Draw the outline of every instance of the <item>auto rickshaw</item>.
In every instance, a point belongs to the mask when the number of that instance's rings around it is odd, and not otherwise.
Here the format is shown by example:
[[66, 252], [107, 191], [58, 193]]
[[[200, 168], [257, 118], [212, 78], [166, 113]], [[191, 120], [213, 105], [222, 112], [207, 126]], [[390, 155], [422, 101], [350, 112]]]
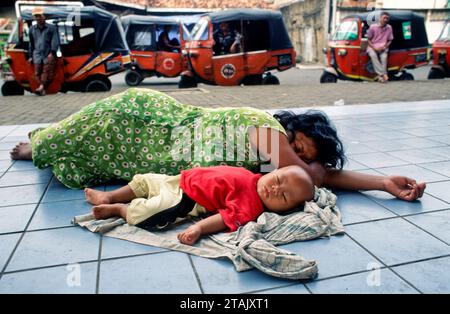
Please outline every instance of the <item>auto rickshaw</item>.
[[[235, 85], [279, 84], [279, 79], [268, 71], [273, 70], [284, 71], [296, 65], [296, 56], [281, 15], [280, 11], [257, 9], [233, 9], [204, 14], [191, 31], [191, 39], [187, 42], [185, 51], [188, 61], [188, 70], [183, 72], [179, 83], [179, 88], [194, 87], [200, 82], [210, 84], [230, 86]], [[222, 54], [219, 54], [215, 46], [214, 34], [222, 22], [227, 23], [239, 42], [239, 50]]]
[[[108, 77], [119, 72], [124, 71], [126, 66], [131, 63], [130, 55], [121, 24], [117, 16], [93, 6], [80, 7], [75, 10], [73, 8], [43, 7], [47, 23], [52, 23], [57, 26], [59, 35], [60, 51], [58, 51], [54, 78], [46, 90], [46, 94], [71, 91], [107, 91], [111, 89], [111, 82]], [[2, 87], [3, 96], [16, 95], [23, 95], [25, 90], [33, 93], [39, 85], [34, 76], [34, 65], [28, 61], [29, 55], [28, 51], [29, 43], [28, 31], [33, 22], [32, 10], [24, 10], [21, 14], [14, 29], [9, 38], [6, 50], [7, 60], [10, 66], [12, 74], [12, 79], [5, 82]]]
[[[190, 33], [179, 18], [171, 17], [151, 16], [129, 15], [122, 17], [122, 23], [125, 33], [127, 42], [131, 52], [132, 64], [125, 77], [125, 82], [130, 86], [137, 86], [147, 77], [155, 76], [160, 77], [174, 77], [179, 76], [182, 70], [187, 68], [186, 60], [182, 56], [181, 52]], [[159, 40], [164, 28], [168, 28], [170, 41], [174, 47], [178, 45], [179, 48], [164, 47], [164, 43]]]
[[428, 75], [428, 79], [442, 79], [446, 77], [450, 77], [450, 20], [447, 20], [441, 33], [437, 40], [433, 43], [432, 50], [432, 56], [433, 54], [432, 62], [433, 64]]
[[[373, 12], [368, 13], [353, 15], [345, 17], [337, 28], [324, 52], [326, 56], [328, 67], [325, 68], [320, 80], [321, 83], [336, 83], [338, 79], [344, 80], [365, 81], [372, 81], [376, 80], [377, 74], [374, 72], [371, 60], [366, 50], [368, 45], [368, 41], [366, 34], [369, 27], [368, 20], [372, 23], [377, 23], [372, 18], [377, 14]], [[390, 20], [389, 24], [392, 26], [394, 39], [389, 47], [388, 66], [388, 75], [390, 80], [413, 80], [414, 76], [405, 70], [415, 68], [427, 65], [429, 61], [429, 45], [423, 17], [410, 11], [387, 11], [390, 15]]]

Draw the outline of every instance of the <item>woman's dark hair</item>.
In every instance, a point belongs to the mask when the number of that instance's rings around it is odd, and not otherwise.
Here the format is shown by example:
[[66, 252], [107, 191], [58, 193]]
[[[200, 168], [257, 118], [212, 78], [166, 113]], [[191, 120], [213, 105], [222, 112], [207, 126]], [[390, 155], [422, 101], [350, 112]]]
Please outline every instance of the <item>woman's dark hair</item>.
[[291, 111], [278, 111], [274, 116], [286, 130], [292, 132], [293, 136], [292, 141], [295, 137], [295, 132], [303, 132], [307, 137], [312, 138], [316, 145], [318, 153], [316, 161], [320, 162], [326, 166], [342, 169], [346, 159], [345, 157], [343, 145], [337, 134], [336, 129], [324, 112], [313, 110], [308, 110], [307, 112], [300, 114], [296, 114]]

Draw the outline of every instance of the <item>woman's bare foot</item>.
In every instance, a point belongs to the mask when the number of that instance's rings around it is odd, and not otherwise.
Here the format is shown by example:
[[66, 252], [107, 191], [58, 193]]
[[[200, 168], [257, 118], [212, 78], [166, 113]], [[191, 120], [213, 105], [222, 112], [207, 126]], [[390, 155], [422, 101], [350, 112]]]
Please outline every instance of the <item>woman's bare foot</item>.
[[85, 195], [86, 201], [93, 205], [110, 204], [112, 203], [111, 197], [109, 193], [88, 188], [85, 188], [84, 193], [85, 191]]
[[95, 218], [98, 219], [105, 219], [117, 216], [119, 216], [125, 219], [126, 219], [126, 213], [128, 205], [124, 204], [116, 203], [114, 204], [104, 204], [95, 206], [92, 208], [92, 212]]
[[17, 160], [32, 160], [32, 148], [30, 143], [26, 142], [21, 142], [15, 146], [10, 152], [10, 155], [12, 159]]

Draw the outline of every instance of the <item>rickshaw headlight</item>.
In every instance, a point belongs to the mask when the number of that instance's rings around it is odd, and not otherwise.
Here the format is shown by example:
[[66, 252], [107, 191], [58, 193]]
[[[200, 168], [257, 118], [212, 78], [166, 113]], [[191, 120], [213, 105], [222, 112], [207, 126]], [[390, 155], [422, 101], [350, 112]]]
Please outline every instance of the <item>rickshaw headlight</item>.
[[187, 54], [187, 50], [184, 49], [181, 51], [183, 56], [186, 56]]
[[338, 52], [339, 57], [340, 56], [344, 56], [347, 55], [347, 50], [345, 49], [339, 49]]
[[328, 52], [328, 47], [327, 49], [326, 47], [322, 49], [322, 52], [325, 54], [329, 53]]

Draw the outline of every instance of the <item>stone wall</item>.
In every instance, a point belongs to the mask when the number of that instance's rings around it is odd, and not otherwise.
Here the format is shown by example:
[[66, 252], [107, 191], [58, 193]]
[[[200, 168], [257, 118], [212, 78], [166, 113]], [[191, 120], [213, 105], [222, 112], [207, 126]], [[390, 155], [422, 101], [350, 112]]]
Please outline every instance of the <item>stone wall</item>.
[[292, 3], [286, 6], [283, 6], [279, 8], [282, 13], [287, 28], [292, 42], [297, 53], [298, 59], [303, 63], [315, 63], [323, 61], [323, 57], [322, 48], [326, 46], [327, 22], [327, 1], [321, 0], [306, 0]]

